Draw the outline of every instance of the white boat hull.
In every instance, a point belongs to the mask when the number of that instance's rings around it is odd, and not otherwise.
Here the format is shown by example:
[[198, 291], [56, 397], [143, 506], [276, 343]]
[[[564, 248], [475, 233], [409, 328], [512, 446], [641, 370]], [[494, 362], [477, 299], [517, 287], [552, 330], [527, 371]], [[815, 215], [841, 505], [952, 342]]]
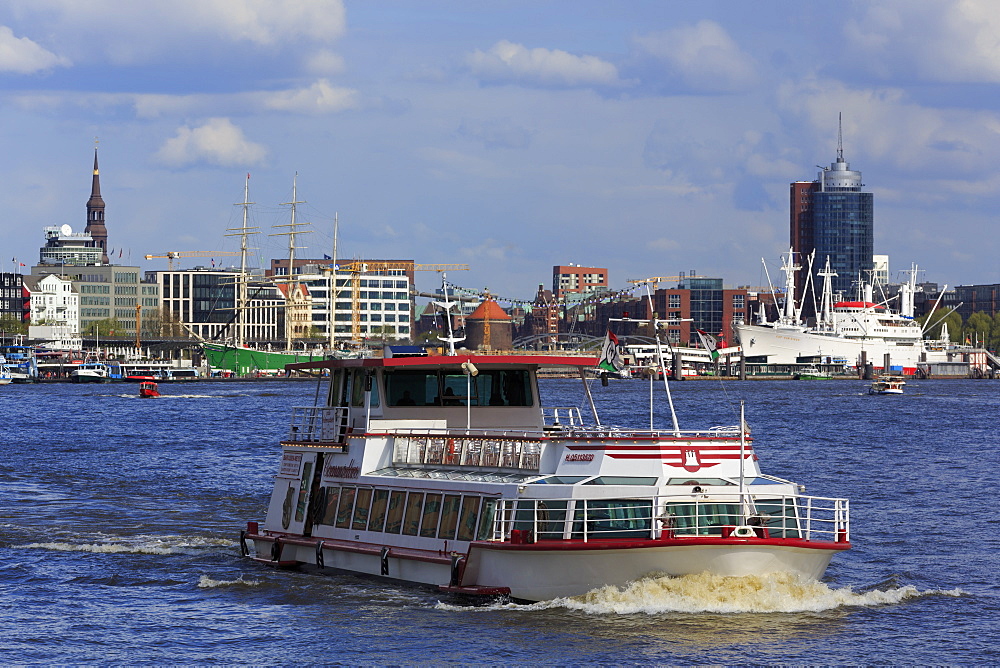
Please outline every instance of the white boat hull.
[[915, 369], [925, 348], [917, 341], [895, 341], [879, 338], [849, 338], [841, 336], [814, 333], [801, 327], [750, 325], [736, 325], [737, 334], [746, 357], [766, 357], [769, 364], [795, 364], [802, 358], [833, 358], [842, 359], [852, 366], [859, 365], [863, 353], [869, 363], [879, 366], [883, 363], [885, 355], [889, 354], [890, 364]]
[[776, 573], [790, 573], [803, 578], [819, 579], [823, 574], [836, 550], [773, 545], [734, 540], [733, 545], [699, 545], [600, 550], [549, 551], [473, 550], [465, 577], [477, 565], [476, 583], [486, 586], [509, 586], [513, 598], [536, 601], [580, 595], [604, 585], [622, 586], [648, 575], [684, 576], [705, 573], [722, 576], [740, 577]]
[[[506, 589], [514, 599], [537, 601], [581, 595], [603, 586], [622, 586], [646, 576], [681, 576], [705, 573], [729, 577], [787, 573], [806, 579], [820, 579], [836, 551], [850, 547], [846, 543], [839, 547], [806, 547], [774, 541], [729, 539], [723, 544], [658, 545], [617, 549], [509, 549], [498, 549], [479, 543], [472, 545], [461, 584], [469, 588]], [[441, 552], [418, 556], [407, 550], [405, 556], [390, 548], [383, 565], [379, 546], [359, 544], [343, 550], [330, 541], [323, 544], [323, 568], [382, 577], [417, 584], [439, 586], [451, 583], [452, 569], [449, 557]], [[273, 540], [252, 540], [260, 561], [282, 566], [318, 566], [316, 543], [301, 544], [307, 541], [281, 542], [280, 550], [275, 551]]]
[[74, 382], [81, 383], [103, 383], [110, 382], [110, 378], [105, 374], [89, 372], [75, 373], [73, 377]]

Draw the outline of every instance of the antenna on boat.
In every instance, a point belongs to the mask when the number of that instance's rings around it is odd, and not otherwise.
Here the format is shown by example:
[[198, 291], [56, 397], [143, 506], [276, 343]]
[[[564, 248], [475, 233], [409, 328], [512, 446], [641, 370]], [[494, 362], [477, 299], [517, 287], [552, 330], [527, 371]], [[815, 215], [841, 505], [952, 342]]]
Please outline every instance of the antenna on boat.
[[442, 290], [444, 297], [444, 301], [433, 301], [435, 305], [440, 307], [444, 310], [448, 328], [448, 337], [436, 337], [441, 341], [447, 343], [449, 347], [449, 355], [453, 357], [456, 353], [454, 344], [465, 340], [466, 336], [458, 337], [454, 336], [452, 323], [451, 308], [458, 304], [455, 302], [451, 302], [449, 296], [448, 285], [446, 279], [446, 275], [442, 272]]
[[[679, 436], [679, 426], [672, 399], [671, 393], [667, 379], [666, 367], [663, 355], [662, 344], [660, 337], [660, 322], [655, 316], [649, 283], [647, 281], [646, 285], [647, 298], [650, 311], [650, 321], [653, 326], [653, 331], [659, 366], [663, 373], [663, 380], [672, 420], [673, 428], [675, 436]], [[652, 420], [652, 395], [650, 401], [651, 430], [653, 429]]]
[[747, 428], [745, 417], [745, 404], [744, 400], [740, 400], [740, 453], [739, 457], [740, 461], [739, 472], [739, 494], [742, 519], [742, 524], [746, 524], [748, 516], [746, 499], [744, 494], [745, 490], [745, 452]]

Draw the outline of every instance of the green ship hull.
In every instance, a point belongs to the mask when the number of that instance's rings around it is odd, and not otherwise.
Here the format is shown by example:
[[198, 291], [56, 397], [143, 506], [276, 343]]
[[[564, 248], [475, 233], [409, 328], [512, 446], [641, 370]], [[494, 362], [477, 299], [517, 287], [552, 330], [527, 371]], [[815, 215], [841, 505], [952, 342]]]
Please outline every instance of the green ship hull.
[[286, 364], [326, 359], [325, 355], [313, 355], [305, 353], [279, 352], [265, 351], [246, 348], [239, 348], [229, 345], [210, 343], [202, 343], [202, 349], [206, 358], [213, 371], [228, 371], [240, 376], [258, 374], [265, 374], [284, 373]]

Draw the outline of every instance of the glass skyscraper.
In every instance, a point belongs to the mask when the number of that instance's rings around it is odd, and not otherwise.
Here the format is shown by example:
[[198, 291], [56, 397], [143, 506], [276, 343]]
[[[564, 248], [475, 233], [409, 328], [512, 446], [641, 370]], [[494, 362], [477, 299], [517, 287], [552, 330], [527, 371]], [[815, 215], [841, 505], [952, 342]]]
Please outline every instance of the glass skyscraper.
[[837, 274], [832, 280], [833, 291], [850, 300], [856, 299], [858, 280], [870, 281], [873, 264], [873, 193], [862, 191], [861, 171], [850, 170], [849, 164], [844, 160], [842, 148], [838, 148], [837, 160], [820, 172], [816, 181], [791, 183], [791, 240], [793, 250], [799, 254], [795, 260], [804, 267], [810, 253], [815, 250], [814, 279], [819, 290], [823, 281], [815, 273], [822, 270], [829, 256], [831, 269]]

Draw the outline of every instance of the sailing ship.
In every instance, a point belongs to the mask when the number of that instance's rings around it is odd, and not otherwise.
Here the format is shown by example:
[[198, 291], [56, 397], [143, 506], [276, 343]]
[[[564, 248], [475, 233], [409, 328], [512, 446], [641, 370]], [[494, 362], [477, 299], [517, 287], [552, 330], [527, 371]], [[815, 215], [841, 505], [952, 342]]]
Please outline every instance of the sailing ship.
[[[239, 236], [241, 241], [240, 258], [240, 269], [237, 279], [237, 291], [233, 322], [235, 336], [233, 341], [225, 342], [203, 341], [200, 346], [212, 370], [238, 375], [263, 375], [283, 373], [288, 364], [306, 361], [325, 359], [326, 355], [321, 345], [313, 350], [292, 350], [290, 328], [286, 327], [286, 350], [275, 351], [252, 348], [246, 342], [246, 323], [245, 312], [249, 308], [247, 255], [249, 250], [248, 238], [254, 229], [248, 226], [249, 202], [249, 174], [245, 186], [244, 201], [237, 205], [243, 208], [241, 227], [229, 230], [232, 234], [226, 236]], [[298, 203], [296, 196], [297, 180], [293, 182], [292, 213], [289, 236], [289, 275], [285, 278], [290, 285], [294, 285], [293, 276], [296, 226], [302, 224], [295, 222], [295, 208]], [[289, 288], [289, 295], [294, 291]]]

